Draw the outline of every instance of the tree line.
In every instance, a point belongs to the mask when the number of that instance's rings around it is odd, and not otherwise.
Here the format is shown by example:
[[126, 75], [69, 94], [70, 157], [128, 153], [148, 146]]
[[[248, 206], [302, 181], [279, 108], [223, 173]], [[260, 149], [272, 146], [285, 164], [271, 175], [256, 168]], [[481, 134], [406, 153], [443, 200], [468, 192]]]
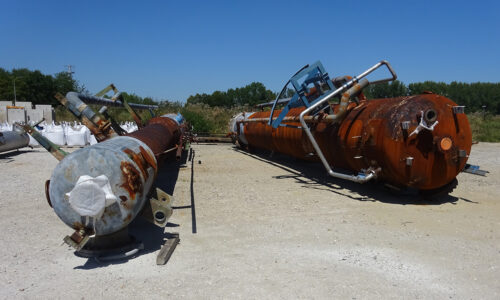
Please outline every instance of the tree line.
[[192, 104], [205, 104], [213, 107], [215, 106], [228, 108], [246, 105], [253, 106], [265, 102], [271, 101], [276, 97], [275, 93], [267, 89], [261, 82], [253, 82], [241, 88], [229, 89], [226, 91], [216, 91], [211, 94], [198, 94], [189, 96], [186, 102], [187, 105]]
[[[36, 104], [49, 104], [56, 105], [60, 103], [53, 96], [58, 92], [64, 95], [68, 92], [72, 91], [89, 94], [85, 87], [75, 80], [71, 74], [67, 72], [60, 72], [53, 75], [46, 75], [37, 70], [33, 71], [25, 68], [18, 69], [14, 69], [10, 71], [0, 68], [0, 101], [11, 101], [15, 99], [18, 101], [27, 101]], [[149, 104], [153, 105], [158, 103], [150, 97], [142, 97], [133, 93], [129, 93], [123, 92], [122, 95], [124, 99], [131, 103]]]
[[464, 105], [467, 112], [474, 112], [483, 110], [483, 106], [485, 106], [485, 110], [494, 114], [500, 114], [500, 83], [495, 83], [479, 82], [473, 83], [453, 82], [449, 83], [429, 81], [408, 84], [408, 85], [396, 80], [395, 82], [371, 85], [364, 89], [364, 94], [369, 98], [386, 98], [421, 94], [426, 91], [432, 92], [449, 98], [459, 105]]
[[[429, 81], [413, 83], [406, 85], [402, 82], [397, 80], [392, 82], [373, 85], [369, 86], [363, 90], [368, 99], [397, 97], [420, 94], [429, 91], [449, 98], [458, 104], [466, 106], [466, 111], [469, 112], [481, 111], [485, 105], [486, 111], [496, 114], [500, 114], [500, 83], [489, 83], [481, 82], [473, 83], [453, 82], [449, 83]], [[226, 90], [228, 91], [216, 91], [211, 94], [201, 94], [191, 95], [187, 100], [186, 104], [197, 104], [201, 103], [213, 107], [223, 107], [230, 108], [245, 105], [252, 106], [261, 103], [268, 102], [274, 100], [277, 94], [269, 90], [260, 82], [254, 82], [244, 87]]]
[[[14, 69], [10, 72], [0, 67], [0, 101], [11, 101], [16, 98], [19, 101], [28, 101], [34, 104], [57, 104], [58, 102], [53, 96], [58, 92], [65, 94], [70, 91], [83, 91], [86, 89], [72, 78], [71, 74], [65, 72], [61, 72], [54, 75], [46, 75], [37, 70], [33, 71], [25, 68], [19, 69]], [[15, 96], [14, 93], [14, 84], [15, 86]]]
[[[460, 105], [465, 105], [467, 112], [481, 111], [484, 105], [487, 111], [496, 114], [500, 114], [500, 83], [477, 82], [473, 83], [453, 82], [449, 83], [429, 81], [406, 84], [396, 80], [390, 83], [371, 85], [364, 89], [364, 93], [369, 99], [376, 98], [386, 98], [419, 94], [428, 91], [448, 97]], [[58, 92], [65, 94], [70, 91], [89, 93], [85, 88], [67, 72], [61, 72], [54, 75], [46, 75], [37, 70], [33, 71], [25, 68], [19, 69], [14, 69], [10, 71], [0, 68], [0, 100], [14, 100], [14, 83], [16, 88], [16, 97], [18, 101], [30, 101], [34, 104], [59, 104], [53, 95]], [[216, 91], [210, 94], [203, 93], [189, 96], [185, 105], [202, 104], [212, 107], [218, 107], [231, 108], [245, 105], [250, 106], [274, 100], [277, 94], [268, 89], [261, 82], [252, 82], [246, 86], [222, 91]], [[124, 93], [123, 96], [128, 102], [146, 104], [160, 104], [160, 107], [182, 107], [183, 104], [166, 100], [162, 101], [156, 101], [150, 97], [142, 97], [133, 93]]]

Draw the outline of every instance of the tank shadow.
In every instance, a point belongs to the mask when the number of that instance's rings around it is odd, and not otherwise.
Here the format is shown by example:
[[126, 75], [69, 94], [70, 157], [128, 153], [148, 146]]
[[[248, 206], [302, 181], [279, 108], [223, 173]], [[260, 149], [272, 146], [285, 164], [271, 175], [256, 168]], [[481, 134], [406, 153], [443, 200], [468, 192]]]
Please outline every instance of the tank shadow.
[[8, 163], [12, 161], [12, 159], [10, 158], [26, 153], [33, 152], [33, 150], [28, 149], [24, 150], [20, 150], [19, 149], [15, 150], [11, 150], [7, 152], [1, 153], [0, 154], [0, 160], [6, 159], [4, 160], [10, 159], [9, 161], [5, 161]]
[[254, 150], [250, 153], [240, 149], [235, 146], [233, 150], [272, 165], [285, 171], [287, 173], [273, 177], [277, 179], [293, 179], [304, 188], [312, 189], [323, 190], [347, 197], [354, 200], [361, 201], [381, 202], [389, 204], [410, 205], [440, 205], [446, 203], [456, 204], [457, 201], [461, 200], [473, 203], [478, 203], [467, 199], [456, 197], [450, 194], [435, 196], [424, 196], [418, 193], [418, 191], [409, 189], [401, 192], [396, 193], [380, 182], [370, 182], [363, 184], [356, 183], [345, 180], [329, 177], [323, 166], [318, 162], [312, 162], [301, 160], [279, 153], [272, 153], [262, 150]]
[[[118, 264], [126, 263], [128, 260], [160, 250], [166, 240], [175, 236], [171, 233], [167, 232], [170, 228], [179, 227], [179, 224], [167, 223], [166, 228], [161, 228], [149, 222], [141, 217], [136, 217], [129, 225], [129, 234], [133, 236], [138, 241], [143, 243], [144, 248], [134, 255], [126, 258], [108, 261], [104, 261], [89, 257], [83, 265], [74, 267], [74, 269], [82, 269], [84, 270], [100, 268]], [[178, 161], [173, 157], [165, 157], [158, 171], [157, 177], [152, 189], [153, 191], [156, 186], [172, 196], [179, 174], [179, 170], [187, 164], [188, 152], [184, 151], [180, 160]], [[150, 264], [156, 264], [155, 258]]]
[[[88, 258], [83, 265], [74, 267], [74, 269], [78, 269], [87, 270], [106, 267], [112, 265], [122, 264], [127, 262], [132, 259], [160, 250], [160, 249], [167, 239], [173, 237], [172, 233], [165, 232], [165, 228], [158, 227], [142, 218], [138, 217], [129, 225], [129, 234], [135, 237], [139, 241], [143, 243], [144, 248], [132, 256], [126, 258], [107, 261], [101, 260], [94, 258]], [[155, 264], [155, 259], [152, 259], [151, 264]], [[170, 223], [166, 226], [176, 225]]]

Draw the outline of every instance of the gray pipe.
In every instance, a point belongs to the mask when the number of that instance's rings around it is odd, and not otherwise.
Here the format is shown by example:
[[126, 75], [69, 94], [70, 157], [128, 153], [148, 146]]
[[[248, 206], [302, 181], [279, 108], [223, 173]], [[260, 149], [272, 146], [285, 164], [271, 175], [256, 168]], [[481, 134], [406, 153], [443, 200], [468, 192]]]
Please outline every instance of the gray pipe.
[[[66, 98], [70, 101], [75, 101], [75, 105], [78, 102], [84, 102], [88, 104], [100, 104], [108, 106], [123, 106], [122, 102], [118, 100], [113, 100], [101, 97], [93, 96], [74, 92], [70, 92], [66, 94]], [[159, 107], [156, 105], [148, 105], [132, 103], [128, 103], [130, 107], [140, 109], [155, 109]], [[72, 100], [69, 100], [71, 96]]]
[[29, 146], [29, 138], [28, 134], [18, 128], [16, 123], [14, 124], [13, 131], [0, 132], [0, 153], [9, 151]]

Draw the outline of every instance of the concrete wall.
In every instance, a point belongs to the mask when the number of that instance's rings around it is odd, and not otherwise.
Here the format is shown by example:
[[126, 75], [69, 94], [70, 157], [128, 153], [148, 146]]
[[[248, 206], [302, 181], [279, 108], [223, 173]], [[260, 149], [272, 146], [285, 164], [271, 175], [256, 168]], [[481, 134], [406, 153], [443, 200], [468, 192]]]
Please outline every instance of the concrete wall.
[[[40, 109], [26, 109], [26, 121], [29, 122], [31, 121], [36, 122], [41, 121], [44, 117], [44, 110]], [[51, 120], [50, 122], [52, 122]]]
[[32, 121], [37, 122], [43, 119], [48, 123], [52, 123], [55, 119], [55, 112], [51, 105], [36, 105], [35, 110], [31, 106], [31, 102], [20, 102], [16, 103], [16, 106], [22, 106], [26, 108], [22, 109], [8, 109], [6, 105], [11, 106], [12, 103], [5, 101], [0, 101], [0, 123], [6, 123], [12, 124], [15, 122], [28, 122]]
[[25, 109], [8, 109], [7, 112], [7, 118], [9, 123], [12, 124], [15, 122], [25, 122], [26, 120], [26, 113]]
[[43, 117], [47, 123], [50, 123], [54, 121], [55, 119], [55, 114], [54, 110], [51, 105], [41, 105], [37, 104], [36, 106], [35, 104], [36, 110], [40, 110], [43, 111]]
[[3, 104], [0, 101], [0, 123], [4, 123], [8, 122], [7, 117], [7, 109], [5, 105], [1, 105]]
[[21, 107], [32, 109], [33, 107], [32, 102], [28, 102], [16, 101], [16, 106]]

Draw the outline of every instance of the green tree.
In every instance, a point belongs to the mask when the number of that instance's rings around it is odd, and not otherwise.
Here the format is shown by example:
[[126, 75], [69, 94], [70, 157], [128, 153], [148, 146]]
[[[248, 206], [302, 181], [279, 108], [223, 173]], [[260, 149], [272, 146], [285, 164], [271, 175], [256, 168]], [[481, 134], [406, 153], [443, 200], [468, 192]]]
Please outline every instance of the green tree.
[[216, 91], [209, 95], [207, 94], [198, 94], [189, 96], [186, 102], [188, 105], [201, 104], [205, 104], [214, 107], [224, 107], [228, 108], [245, 105], [253, 105], [274, 100], [276, 94], [269, 90], [260, 82], [255, 82], [240, 88], [230, 89], [224, 92], [222, 91]]

